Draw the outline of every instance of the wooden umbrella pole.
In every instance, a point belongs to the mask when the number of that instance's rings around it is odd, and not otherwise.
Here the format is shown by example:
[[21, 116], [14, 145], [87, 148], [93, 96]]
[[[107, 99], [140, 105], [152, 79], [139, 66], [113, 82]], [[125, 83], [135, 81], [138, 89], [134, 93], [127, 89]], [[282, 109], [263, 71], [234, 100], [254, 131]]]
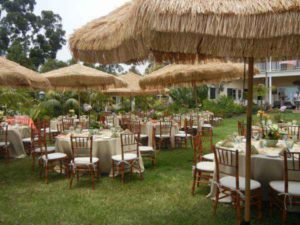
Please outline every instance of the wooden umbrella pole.
[[246, 144], [246, 157], [245, 164], [246, 162], [245, 181], [245, 219], [243, 223], [241, 224], [247, 225], [245, 224], [250, 224], [251, 215], [250, 210], [250, 204], [251, 198], [250, 194], [250, 189], [251, 167], [251, 149], [252, 119], [253, 97], [253, 87], [254, 65], [254, 59], [252, 56], [250, 59], [249, 57], [248, 72], [248, 93], [247, 114], [247, 123]]
[[80, 108], [81, 101], [80, 96], [80, 91], [78, 91], [78, 97], [79, 109], [78, 113], [79, 112], [78, 118], [80, 119], [80, 113], [81, 115]]

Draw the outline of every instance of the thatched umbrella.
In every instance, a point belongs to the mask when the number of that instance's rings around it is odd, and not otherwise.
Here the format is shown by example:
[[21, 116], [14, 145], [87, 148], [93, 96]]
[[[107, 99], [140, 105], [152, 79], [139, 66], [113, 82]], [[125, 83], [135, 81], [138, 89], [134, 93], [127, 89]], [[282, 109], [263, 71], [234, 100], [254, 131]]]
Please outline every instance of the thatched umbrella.
[[[43, 74], [50, 82], [53, 87], [58, 89], [65, 90], [77, 90], [79, 91], [91, 89], [96, 90], [105, 90], [110, 87], [125, 87], [128, 85], [117, 77], [90, 67], [85, 66], [80, 64], [76, 64], [70, 66], [48, 72]], [[80, 115], [80, 94], [79, 96], [79, 117]]]
[[6, 87], [21, 88], [45, 89], [46, 89], [50, 88], [50, 84], [48, 80], [44, 77], [40, 75], [36, 72], [20, 65], [3, 57], [0, 57], [0, 86]]
[[[128, 28], [132, 26], [131, 21], [128, 17], [130, 14], [129, 10], [131, 9], [132, 3], [130, 2], [113, 11], [108, 15], [94, 20], [88, 23], [79, 29], [70, 37], [69, 42], [70, 48], [74, 55], [74, 57], [83, 61], [92, 63], [99, 62], [103, 64], [111, 64], [119, 62], [124, 62], [137, 61], [146, 58], [149, 52], [144, 43], [141, 35], [134, 34]], [[133, 57], [128, 57], [131, 52]]]
[[[209, 62], [204, 64], [192, 65], [175, 64], [166, 66], [150, 74], [145, 76], [141, 79], [139, 83], [142, 88], [145, 89], [163, 88], [170, 87], [193, 87], [196, 104], [197, 106], [196, 87], [198, 85], [218, 83], [222, 81], [230, 81], [237, 80], [243, 78], [244, 74], [244, 65], [240, 63]], [[255, 74], [259, 74], [259, 70], [255, 68]]]
[[154, 88], [146, 90], [144, 90], [140, 87], [139, 82], [143, 76], [130, 72], [126, 74], [119, 77], [121, 79], [128, 84], [126, 88], [120, 88], [110, 89], [103, 92], [104, 94], [114, 96], [125, 96], [130, 97], [131, 104], [132, 110], [133, 108], [132, 104], [133, 98], [133, 97], [138, 96], [146, 96], [155, 95], [163, 93], [165, 93], [169, 91], [164, 88]]
[[[271, 56], [274, 58], [298, 58], [300, 54], [300, 4], [299, 0], [256, 0], [165, 0], [161, 1], [153, 0], [135, 0], [130, 8], [127, 21], [131, 18], [131, 23], [127, 25], [132, 35], [137, 34], [138, 38], [142, 32], [142, 37], [147, 49], [151, 52], [156, 60], [161, 61], [166, 59], [174, 61], [182, 61], [189, 62], [203, 56], [208, 57], [222, 57], [247, 58], [249, 64], [248, 81], [247, 129], [246, 156], [246, 190], [245, 219], [246, 224], [250, 222], [250, 196], [251, 156], [251, 132], [253, 97], [254, 58], [263, 58]], [[134, 58], [132, 51], [127, 54], [122, 54], [122, 61], [126, 61]], [[121, 58], [116, 55], [114, 61], [120, 60]], [[116, 35], [123, 35], [117, 32]]]

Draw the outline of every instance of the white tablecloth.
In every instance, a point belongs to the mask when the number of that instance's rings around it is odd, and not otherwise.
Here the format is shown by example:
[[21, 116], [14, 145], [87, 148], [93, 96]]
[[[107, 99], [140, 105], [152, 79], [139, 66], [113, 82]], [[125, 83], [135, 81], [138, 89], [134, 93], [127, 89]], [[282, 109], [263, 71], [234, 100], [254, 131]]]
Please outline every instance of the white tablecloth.
[[9, 151], [10, 157], [15, 158], [23, 158], [27, 155], [26, 154], [22, 140], [23, 138], [27, 138], [30, 137], [30, 130], [28, 126], [9, 126], [8, 129], [8, 141], [10, 142]]
[[[111, 130], [103, 130], [102, 132], [101, 130], [101, 135], [95, 135], [93, 139], [93, 141], [92, 152], [94, 157], [98, 157], [100, 161], [100, 167], [101, 173], [108, 173], [112, 174], [111, 167], [112, 167], [112, 163], [111, 156], [119, 154], [121, 154], [121, 142], [120, 137], [118, 138], [110, 138], [111, 134]], [[70, 137], [58, 137], [56, 141], [56, 149], [58, 152], [62, 152], [66, 153], [70, 158], [71, 156], [71, 148]], [[139, 161], [143, 172], [144, 170], [144, 166], [143, 161], [141, 155]]]
[[[252, 155], [251, 160], [251, 178], [260, 182], [262, 186], [264, 200], [268, 200], [268, 196], [269, 184], [270, 181], [279, 180], [283, 180], [283, 174], [284, 170], [283, 163], [283, 157], [278, 155], [276, 158], [270, 155], [274, 153], [279, 153], [285, 148], [283, 142], [280, 140], [276, 148], [272, 148], [260, 147], [259, 142], [253, 140], [252, 144], [258, 149], [259, 154]], [[245, 154], [243, 153], [245, 148], [245, 143], [241, 143], [237, 148], [240, 152], [239, 156], [239, 170], [240, 176], [245, 176]], [[214, 197], [216, 189], [215, 185], [211, 185], [211, 191], [209, 196]], [[295, 145], [294, 150], [296, 151], [300, 150], [300, 145]], [[214, 179], [216, 178], [216, 174], [214, 174]], [[300, 173], [299, 178], [300, 180]]]

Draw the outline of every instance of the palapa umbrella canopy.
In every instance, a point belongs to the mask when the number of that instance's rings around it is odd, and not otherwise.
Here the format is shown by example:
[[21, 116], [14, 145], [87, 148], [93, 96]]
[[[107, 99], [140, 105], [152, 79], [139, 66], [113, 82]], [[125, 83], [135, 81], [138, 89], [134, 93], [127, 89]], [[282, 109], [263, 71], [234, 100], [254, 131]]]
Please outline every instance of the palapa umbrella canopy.
[[143, 90], [140, 86], [139, 82], [142, 78], [142, 76], [131, 72], [127, 73], [127, 74], [120, 76], [120, 80], [121, 79], [128, 84], [126, 88], [120, 88], [110, 89], [103, 92], [105, 94], [115, 96], [130, 96], [128, 97], [141, 96], [154, 95], [162, 93], [166, 93], [164, 92], [168, 91], [163, 88], [154, 88], [146, 90]]
[[0, 57], [0, 86], [6, 87], [21, 88], [45, 89], [46, 89], [50, 88], [50, 84], [48, 80], [44, 77], [40, 75], [36, 72], [20, 65], [3, 57]]
[[43, 74], [50, 82], [53, 87], [59, 89], [69, 89], [84, 90], [89, 89], [104, 90], [110, 87], [125, 87], [128, 85], [120, 79], [115, 76], [109, 74], [90, 67], [85, 66], [80, 64], [75, 64], [70, 66], [51, 71]]
[[[110, 87], [126, 87], [127, 85], [125, 82], [115, 76], [103, 72], [80, 64], [75, 64], [70, 66], [44, 73], [44, 75], [50, 82], [53, 87], [58, 89], [67, 90], [78, 90], [78, 91], [90, 89], [99, 90], [104, 90]], [[79, 96], [79, 106], [80, 104], [80, 94]], [[79, 108], [79, 117], [80, 115], [80, 106]]]
[[[218, 83], [222, 81], [228, 81], [237, 80], [243, 78], [244, 72], [244, 65], [240, 63], [232, 63], [210, 62], [212, 63], [200, 64], [196, 65], [178, 64], [174, 64], [166, 66], [150, 74], [143, 77], [139, 82], [140, 86], [144, 89], [163, 88], [174, 86], [175, 87], [193, 87], [197, 85], [206, 84]], [[259, 70], [255, 68], [255, 74], [259, 74]]]
[[[250, 223], [250, 188], [251, 166], [251, 132], [253, 97], [254, 58], [263, 58], [271, 56], [275, 58], [298, 58], [300, 54], [300, 0], [219, 0], [133, 0], [126, 21], [131, 20], [131, 24], [126, 23], [132, 35], [142, 36], [145, 46], [157, 61], [170, 60], [178, 62], [189, 62], [201, 57], [213, 57], [248, 58], [249, 67], [248, 80], [247, 130], [246, 145], [245, 202], [245, 225]], [[115, 55], [114, 61], [125, 61], [134, 59], [133, 52], [121, 56]], [[116, 35], [124, 35], [117, 33]]]
[[[131, 20], [128, 20], [129, 11], [133, 3], [129, 2], [112, 12], [108, 15], [94, 20], [90, 22], [81, 28], [75, 31], [75, 33], [70, 37], [69, 42], [70, 48], [73, 53], [75, 58], [91, 63], [100, 62], [103, 64], [110, 64], [120, 62], [138, 61], [144, 59], [149, 53], [142, 40], [141, 35], [133, 34], [129, 28], [129, 25], [131, 28]], [[131, 52], [133, 57], [128, 56]]]

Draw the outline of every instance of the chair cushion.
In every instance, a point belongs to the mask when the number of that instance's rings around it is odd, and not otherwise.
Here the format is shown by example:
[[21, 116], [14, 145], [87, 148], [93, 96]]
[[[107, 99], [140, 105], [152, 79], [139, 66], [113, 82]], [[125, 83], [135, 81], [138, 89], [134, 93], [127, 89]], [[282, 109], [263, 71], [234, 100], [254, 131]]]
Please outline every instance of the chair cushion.
[[[143, 138], [147, 138], [149, 136], [145, 134], [140, 134], [140, 138], [142, 139]], [[137, 137], [137, 133], [135, 136]]]
[[153, 152], [154, 150], [152, 146], [139, 146], [139, 151], [142, 152]]
[[[30, 137], [28, 138], [24, 138], [23, 137], [22, 142], [28, 143], [31, 143], [32, 141]], [[39, 139], [36, 137], [33, 139], [36, 141]]]
[[191, 135], [189, 134], [183, 133], [179, 133], [174, 136], [176, 137], [184, 138], [187, 137], [191, 137]]
[[[55, 152], [56, 148], [55, 150], [55, 146], [50, 146], [48, 147], [47, 148], [47, 152]], [[41, 152], [41, 149], [39, 148], [35, 148], [34, 152], [39, 153]]]
[[56, 129], [51, 129], [50, 132], [53, 133], [58, 133], [58, 130]]
[[[220, 181], [221, 186], [229, 188], [233, 190], [237, 189], [236, 188], [236, 178], [233, 176], [228, 176], [221, 178]], [[257, 189], [261, 187], [261, 184], [257, 181], [251, 179], [250, 182], [250, 189], [253, 190]], [[239, 177], [239, 187], [241, 191], [244, 191], [245, 189], [245, 178], [243, 177]]]
[[[74, 159], [74, 163], [77, 165], [89, 165], [90, 163], [90, 157], [75, 157]], [[92, 157], [92, 162], [93, 164], [98, 162], [99, 160], [100, 159], [96, 157]]]
[[[52, 154], [48, 154], [48, 160], [55, 160], [62, 159], [67, 157], [67, 155], [63, 153], [50, 153]], [[43, 160], [46, 160], [46, 156], [44, 154], [42, 157]]]
[[[132, 153], [125, 153], [124, 156], [124, 161], [128, 161], [137, 159], [137, 155]], [[122, 161], [122, 155], [120, 154], [121, 155], [116, 155], [112, 156], [112, 159], [115, 161]]]
[[203, 159], [206, 160], [210, 161], [214, 161], [214, 153], [211, 153], [203, 155]]
[[200, 162], [196, 164], [196, 168], [199, 170], [207, 172], [214, 172], [215, 164], [214, 162], [210, 162], [202, 161], [204, 162]]
[[10, 145], [10, 142], [7, 142], [5, 146], [5, 142], [0, 142], [0, 147], [5, 147]]
[[[300, 196], [300, 182], [293, 181], [289, 181], [288, 184], [288, 192], [290, 195], [299, 196]], [[284, 181], [272, 181], [268, 184], [270, 184], [271, 188], [280, 193], [284, 193]]]
[[167, 134], [158, 135], [160, 134], [154, 136], [157, 138], [170, 138], [170, 136], [171, 135]]

